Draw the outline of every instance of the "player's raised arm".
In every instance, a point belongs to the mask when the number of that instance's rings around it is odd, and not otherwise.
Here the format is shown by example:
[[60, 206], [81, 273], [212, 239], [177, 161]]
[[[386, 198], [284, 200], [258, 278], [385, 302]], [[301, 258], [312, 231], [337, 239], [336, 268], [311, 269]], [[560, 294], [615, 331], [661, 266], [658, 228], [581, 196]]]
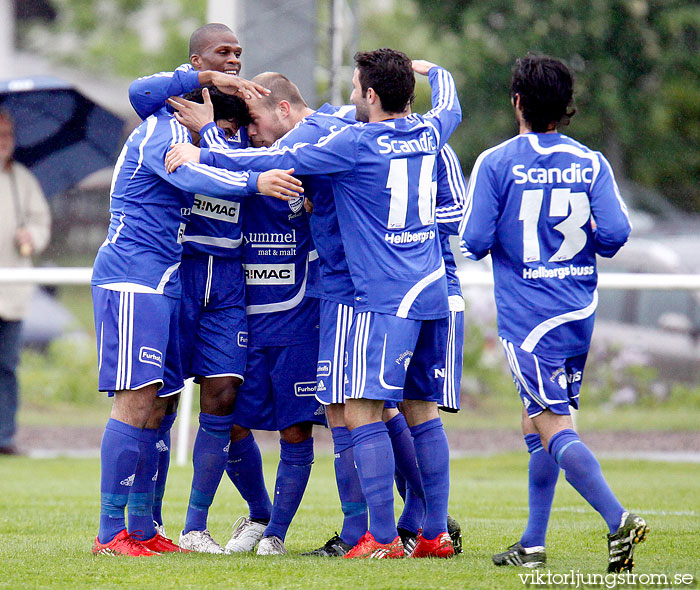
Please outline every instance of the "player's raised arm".
[[613, 257], [626, 242], [631, 232], [631, 226], [626, 205], [623, 201], [611, 167], [607, 160], [602, 154], [597, 153], [600, 163], [600, 169], [590, 189], [591, 214], [595, 222], [594, 236], [596, 253], [604, 257]]
[[144, 120], [149, 116], [164, 106], [169, 96], [181, 95], [191, 91], [201, 86], [199, 79], [200, 72], [195, 71], [190, 64], [183, 64], [172, 72], [162, 72], [139, 78], [133, 81], [129, 88], [129, 99], [136, 113]]
[[456, 91], [453, 77], [447, 70], [430, 62], [417, 60], [413, 62], [414, 71], [421, 73], [426, 70], [431, 88], [431, 99], [433, 108], [423, 116], [432, 122], [435, 127], [439, 137], [439, 147], [442, 148], [462, 120], [462, 111]]

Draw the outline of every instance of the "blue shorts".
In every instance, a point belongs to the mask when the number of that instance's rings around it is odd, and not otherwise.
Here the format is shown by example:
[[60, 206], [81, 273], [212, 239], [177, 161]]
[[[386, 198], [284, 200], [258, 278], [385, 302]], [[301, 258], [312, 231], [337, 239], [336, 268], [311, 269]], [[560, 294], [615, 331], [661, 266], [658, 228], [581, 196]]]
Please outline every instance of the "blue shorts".
[[578, 400], [587, 353], [571, 357], [541, 357], [525, 351], [506, 340], [501, 338], [511, 370], [516, 387], [529, 416], [533, 418], [547, 409], [556, 414], [563, 415], [570, 414], [569, 406], [578, 409]]
[[319, 352], [316, 374], [317, 384], [316, 398], [321, 403], [325, 405], [345, 402], [344, 392], [348, 360], [347, 345], [353, 318], [354, 309], [350, 306], [322, 299], [320, 299], [320, 319]]
[[93, 285], [92, 292], [98, 353], [98, 389], [113, 395], [115, 391], [134, 390], [153, 384], [159, 384], [159, 396], [171, 395], [183, 389], [183, 377], [180, 362], [178, 331], [179, 299], [159, 294], [116, 291]]
[[180, 321], [180, 344], [183, 370], [186, 377], [195, 377], [198, 382], [201, 377], [235, 376], [242, 379], [246, 367], [247, 345], [247, 323], [245, 307], [245, 283], [242, 263], [238, 260], [231, 260], [209, 256], [188, 256], [183, 258], [179, 269], [183, 288]]
[[279, 431], [299, 423], [306, 422], [325, 425], [325, 409], [315, 398], [316, 388], [316, 362], [318, 351], [317, 341], [305, 344], [275, 347], [263, 347], [251, 346], [248, 351], [248, 362], [245, 374], [245, 380], [237, 394], [234, 412], [234, 423], [249, 429]]
[[456, 412], [460, 410], [460, 393], [463, 364], [464, 322], [464, 311], [451, 310], [445, 336], [446, 346], [445, 378], [443, 392], [443, 398], [439, 405], [440, 409], [450, 412]]
[[447, 318], [436, 320], [414, 320], [373, 312], [355, 313], [348, 347], [350, 351], [348, 367], [349, 382], [346, 386], [346, 397], [391, 401], [400, 401], [407, 399], [438, 402], [442, 401], [445, 373]]

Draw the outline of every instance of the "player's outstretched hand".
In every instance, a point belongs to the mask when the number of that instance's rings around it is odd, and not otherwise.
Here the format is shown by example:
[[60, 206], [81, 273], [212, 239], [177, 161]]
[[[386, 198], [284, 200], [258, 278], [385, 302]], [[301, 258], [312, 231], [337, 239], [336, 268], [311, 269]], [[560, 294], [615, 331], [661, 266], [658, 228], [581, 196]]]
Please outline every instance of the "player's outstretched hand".
[[214, 111], [209, 91], [206, 87], [202, 91], [203, 103], [193, 102], [177, 96], [170, 97], [166, 102], [175, 109], [174, 115], [177, 120], [191, 131], [197, 133], [207, 124], [214, 121]]
[[287, 170], [274, 169], [259, 174], [257, 186], [259, 192], [263, 194], [287, 201], [294, 198], [303, 196], [302, 182], [290, 174], [294, 173], [294, 168]]
[[414, 71], [418, 74], [424, 75], [428, 75], [430, 69], [437, 66], [437, 64], [424, 60], [412, 60], [412, 67]]
[[189, 143], [180, 143], [172, 145], [165, 158], [165, 167], [167, 172], [171, 173], [177, 169], [180, 166], [188, 162], [192, 162], [199, 163], [200, 159], [200, 149], [197, 147]]
[[262, 98], [270, 94], [270, 90], [258, 84], [237, 76], [220, 72], [211, 71], [209, 77], [211, 83], [227, 94], [236, 95], [245, 100], [253, 98]]

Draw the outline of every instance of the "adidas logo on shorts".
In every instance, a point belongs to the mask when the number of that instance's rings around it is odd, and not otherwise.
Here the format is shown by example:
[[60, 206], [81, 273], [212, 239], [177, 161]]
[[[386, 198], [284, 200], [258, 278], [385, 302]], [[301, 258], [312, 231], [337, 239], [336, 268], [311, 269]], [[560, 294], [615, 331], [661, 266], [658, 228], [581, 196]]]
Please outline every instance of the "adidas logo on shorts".
[[120, 481], [120, 485], [128, 487], [134, 486], [133, 485], [135, 478], [135, 473], [134, 473], [127, 478]]

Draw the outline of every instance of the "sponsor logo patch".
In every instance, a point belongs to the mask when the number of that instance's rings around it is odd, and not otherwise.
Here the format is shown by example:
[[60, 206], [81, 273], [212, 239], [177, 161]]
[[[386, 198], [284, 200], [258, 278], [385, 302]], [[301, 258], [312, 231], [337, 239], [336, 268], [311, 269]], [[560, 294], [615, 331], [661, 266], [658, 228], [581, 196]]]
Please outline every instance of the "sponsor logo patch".
[[246, 284], [251, 285], [291, 285], [295, 284], [295, 265], [292, 263], [284, 264], [246, 264], [245, 269]]
[[317, 385], [315, 381], [310, 382], [298, 382], [294, 384], [294, 388], [295, 396], [300, 397], [314, 396], [316, 392], [316, 387]]
[[317, 377], [326, 377], [331, 375], [331, 361], [327, 360], [319, 360], [317, 366]]
[[237, 338], [237, 342], [239, 347], [247, 347], [248, 343], [248, 333], [242, 331], [238, 333]]
[[223, 221], [231, 223], [238, 223], [240, 212], [240, 203], [233, 202], [208, 196], [196, 194], [192, 208], [192, 214]]
[[163, 358], [163, 354], [156, 349], [147, 347], [141, 347], [139, 353], [139, 361], [143, 363], [150, 364], [154, 365], [162, 369]]
[[316, 390], [317, 392], [326, 391], [326, 389], [327, 389], [322, 379], [318, 381]]

